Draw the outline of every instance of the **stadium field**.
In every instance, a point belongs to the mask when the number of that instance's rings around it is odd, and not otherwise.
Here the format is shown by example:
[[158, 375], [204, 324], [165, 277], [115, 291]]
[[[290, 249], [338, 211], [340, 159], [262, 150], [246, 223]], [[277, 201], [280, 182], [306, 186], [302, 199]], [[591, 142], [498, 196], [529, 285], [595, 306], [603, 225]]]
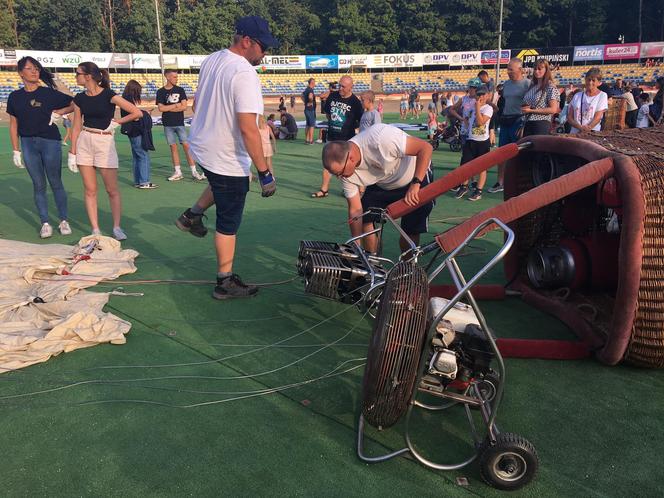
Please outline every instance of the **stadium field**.
[[[125, 136], [117, 135], [125, 228], [129, 238], [122, 246], [138, 250], [137, 273], [91, 289], [106, 292], [120, 287], [143, 296], [112, 296], [107, 310], [133, 323], [124, 346], [103, 345], [60, 355], [47, 362], [0, 376], [0, 404], [3, 496], [497, 496], [503, 494], [482, 483], [476, 465], [457, 472], [433, 472], [404, 457], [373, 466], [362, 463], [354, 454], [363, 366], [372, 323], [352, 307], [307, 296], [293, 269], [300, 239], [343, 241], [348, 237], [345, 202], [336, 179], [327, 199], [310, 199], [320, 182], [320, 145], [303, 146], [303, 130], [297, 142], [279, 143], [274, 165], [279, 191], [266, 200], [253, 183], [238, 240], [236, 271], [247, 281], [265, 284], [255, 299], [221, 303], [211, 298], [212, 285], [180, 281], [212, 281], [216, 271], [211, 235], [199, 240], [176, 229], [172, 221], [198, 196], [204, 185], [188, 179], [169, 184], [170, 156], [162, 131], [156, 127], [152, 168], [156, 191], [132, 188], [130, 147]], [[542, 464], [537, 479], [513, 496], [659, 496], [664, 472], [659, 456], [664, 450], [664, 437], [659, 426], [664, 406], [654, 394], [664, 383], [664, 371], [604, 366], [595, 361], [509, 360], [507, 364], [506, 396], [498, 415], [500, 429], [526, 436], [537, 447]], [[74, 235], [40, 241], [29, 176], [12, 165], [7, 123], [0, 125], [0, 237], [28, 242], [73, 244], [90, 230], [84, 210], [80, 177], [63, 170]], [[480, 303], [498, 337], [574, 338], [561, 323], [513, 298], [504, 301]], [[465, 444], [468, 431], [461, 413], [448, 415], [417, 414], [413, 440], [430, 458], [443, 462], [460, 461], [472, 452]], [[478, 203], [441, 196], [431, 217], [432, 236], [500, 200], [487, 193]], [[469, 272], [479, 267], [501, 243], [500, 235], [493, 233], [475, 243], [462, 262]], [[371, 433], [370, 453], [402, 447], [402, 423], [392, 430]], [[437, 178], [457, 166], [460, 155], [442, 149], [433, 153]], [[100, 195], [100, 226], [108, 234], [111, 222], [106, 195]], [[385, 243], [391, 257], [396, 254], [396, 236], [392, 232]], [[503, 283], [500, 268], [486, 277], [488, 282]], [[176, 281], [131, 285], [132, 280]], [[468, 486], [456, 484], [459, 477], [467, 477]]]

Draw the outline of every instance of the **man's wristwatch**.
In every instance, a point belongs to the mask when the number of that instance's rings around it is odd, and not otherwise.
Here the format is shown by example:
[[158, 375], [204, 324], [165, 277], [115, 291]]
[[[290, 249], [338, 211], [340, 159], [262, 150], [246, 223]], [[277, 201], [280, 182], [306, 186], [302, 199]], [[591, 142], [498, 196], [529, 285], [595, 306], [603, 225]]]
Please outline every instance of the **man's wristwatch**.
[[422, 184], [422, 180], [421, 180], [415, 176], [411, 181], [411, 185], [417, 184], [420, 185]]

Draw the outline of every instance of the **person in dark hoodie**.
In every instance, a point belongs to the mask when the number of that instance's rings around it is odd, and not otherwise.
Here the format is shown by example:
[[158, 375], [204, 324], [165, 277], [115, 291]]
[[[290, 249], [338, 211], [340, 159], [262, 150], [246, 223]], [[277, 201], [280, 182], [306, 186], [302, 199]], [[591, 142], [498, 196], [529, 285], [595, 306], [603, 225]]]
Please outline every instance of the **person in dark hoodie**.
[[[143, 110], [143, 117], [137, 121], [133, 121], [122, 126], [122, 133], [128, 136], [131, 145], [134, 180], [134, 186], [141, 189], [153, 189], [159, 186], [150, 181], [151, 171], [151, 163], [149, 150], [155, 150], [152, 144], [151, 131], [151, 119], [148, 113]], [[142, 86], [136, 81], [132, 79], [127, 82], [122, 97], [137, 106], [141, 106], [141, 100]], [[121, 115], [124, 116], [128, 113], [121, 109]]]

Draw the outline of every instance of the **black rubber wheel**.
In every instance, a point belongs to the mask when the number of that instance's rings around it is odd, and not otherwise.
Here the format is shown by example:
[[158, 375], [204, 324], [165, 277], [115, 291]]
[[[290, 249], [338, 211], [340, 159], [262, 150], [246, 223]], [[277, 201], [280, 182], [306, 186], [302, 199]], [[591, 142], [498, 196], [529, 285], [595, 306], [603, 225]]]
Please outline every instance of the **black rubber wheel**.
[[530, 483], [536, 474], [539, 464], [539, 458], [533, 445], [523, 437], [512, 433], [500, 433], [493, 445], [487, 438], [479, 450], [479, 458], [480, 474], [483, 480], [492, 487], [503, 490], [516, 490]]
[[461, 147], [461, 142], [459, 139], [455, 139], [454, 141], [449, 144], [450, 150], [453, 152], [457, 152], [461, 151], [462, 145]]
[[403, 261], [396, 264], [388, 275], [378, 308], [378, 312], [369, 346], [363, 382], [362, 403], [362, 412], [366, 421], [374, 427], [385, 428], [392, 426], [405, 414], [414, 390], [426, 329], [428, 294], [427, 275], [423, 269], [411, 261]]

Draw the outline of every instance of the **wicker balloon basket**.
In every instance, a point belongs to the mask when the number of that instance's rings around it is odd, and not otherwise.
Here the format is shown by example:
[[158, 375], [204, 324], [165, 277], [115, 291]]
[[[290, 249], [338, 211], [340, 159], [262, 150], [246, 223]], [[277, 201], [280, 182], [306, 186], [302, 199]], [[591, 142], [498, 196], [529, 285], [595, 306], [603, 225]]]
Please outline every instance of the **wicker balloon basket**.
[[[664, 127], [643, 130], [629, 129], [577, 135], [573, 137], [549, 136], [526, 137], [522, 141], [531, 141], [533, 146], [507, 163], [505, 181], [505, 199], [510, 199], [557, 178], [563, 180], [571, 173], [600, 162], [609, 166], [599, 182], [577, 189], [568, 184], [570, 194], [510, 223], [516, 235], [516, 243], [505, 261], [506, 276], [512, 288], [521, 291], [524, 300], [557, 316], [586, 342], [600, 360], [608, 364], [616, 364], [624, 361], [644, 367], [664, 367]], [[539, 286], [534, 283], [533, 268], [547, 272], [547, 254], [555, 249], [574, 260], [565, 285]]]

